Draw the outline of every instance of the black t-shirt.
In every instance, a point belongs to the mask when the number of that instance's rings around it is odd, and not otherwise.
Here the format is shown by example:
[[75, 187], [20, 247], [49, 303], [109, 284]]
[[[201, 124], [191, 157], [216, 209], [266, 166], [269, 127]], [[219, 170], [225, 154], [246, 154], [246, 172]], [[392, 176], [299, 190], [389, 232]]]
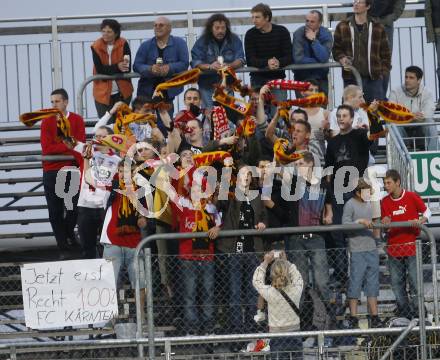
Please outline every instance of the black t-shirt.
[[163, 60], [164, 54], [164, 49], [166, 48], [163, 48], [157, 47], [158, 53], [159, 55], [157, 56]]
[[[254, 212], [250, 202], [246, 197], [246, 201], [241, 202], [239, 216], [239, 229], [254, 229]], [[248, 236], [241, 235], [238, 239], [236, 243], [236, 253], [250, 252], [254, 252], [253, 242], [253, 238]]]
[[[325, 167], [334, 166], [333, 175], [333, 180], [339, 169], [344, 166], [354, 166], [359, 172], [359, 176], [362, 177], [368, 165], [369, 155], [369, 148], [370, 142], [368, 138], [366, 129], [352, 129], [348, 134], [339, 134], [329, 140], [325, 158]], [[348, 183], [348, 173], [347, 172], [344, 181], [345, 187]]]
[[356, 22], [356, 27], [358, 32], [362, 32], [364, 29], [364, 25], [366, 24], [357, 24]]
[[221, 49], [221, 48], [223, 45], [225, 38], [224, 38], [220, 40], [219, 40], [215, 38], [215, 42], [216, 42], [219, 49]]

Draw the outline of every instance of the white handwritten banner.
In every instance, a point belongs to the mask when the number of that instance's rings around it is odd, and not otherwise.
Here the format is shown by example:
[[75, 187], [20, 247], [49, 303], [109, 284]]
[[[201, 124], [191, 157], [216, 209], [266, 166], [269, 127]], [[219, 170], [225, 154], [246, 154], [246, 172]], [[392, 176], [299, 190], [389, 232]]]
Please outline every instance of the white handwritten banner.
[[107, 322], [118, 315], [117, 294], [113, 267], [111, 262], [104, 259], [93, 259], [91, 260], [80, 260], [26, 264], [22, 266], [21, 273], [22, 291], [26, 326], [33, 329], [49, 329], [70, 326], [84, 325]]

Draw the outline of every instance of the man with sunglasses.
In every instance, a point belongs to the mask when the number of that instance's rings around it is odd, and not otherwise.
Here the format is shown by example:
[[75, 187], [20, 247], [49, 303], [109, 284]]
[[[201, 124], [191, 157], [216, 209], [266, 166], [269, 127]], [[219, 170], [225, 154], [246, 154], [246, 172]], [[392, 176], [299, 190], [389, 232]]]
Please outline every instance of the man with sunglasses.
[[[182, 38], [171, 35], [172, 28], [170, 20], [165, 17], [158, 17], [154, 23], [154, 29], [155, 37], [149, 39], [141, 44], [136, 54], [133, 69], [141, 75], [138, 85], [137, 96], [144, 95], [152, 97], [155, 89], [157, 85], [169, 79], [173, 76], [186, 70], [189, 65], [189, 56], [187, 46], [185, 42]], [[184, 89], [180, 87], [167, 90], [166, 95], [167, 100], [171, 103], [175, 97]]]

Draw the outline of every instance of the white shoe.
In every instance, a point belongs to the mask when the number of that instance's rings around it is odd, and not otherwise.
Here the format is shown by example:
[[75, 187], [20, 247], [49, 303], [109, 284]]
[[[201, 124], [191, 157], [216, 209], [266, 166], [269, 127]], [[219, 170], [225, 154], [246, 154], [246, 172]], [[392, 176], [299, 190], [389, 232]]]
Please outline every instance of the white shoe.
[[254, 321], [257, 323], [261, 322], [265, 320], [266, 320], [266, 316], [265, 312], [261, 310], [257, 310], [257, 314], [254, 317]]

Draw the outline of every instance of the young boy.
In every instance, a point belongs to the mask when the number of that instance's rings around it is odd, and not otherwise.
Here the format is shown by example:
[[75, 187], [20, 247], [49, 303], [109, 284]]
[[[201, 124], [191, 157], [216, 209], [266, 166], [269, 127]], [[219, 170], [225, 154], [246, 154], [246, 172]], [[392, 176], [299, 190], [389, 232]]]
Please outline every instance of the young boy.
[[[347, 297], [349, 300], [350, 316], [349, 320], [351, 323], [352, 327], [358, 327], [357, 310], [358, 299], [360, 298], [362, 287], [366, 293], [370, 317], [370, 327], [380, 327], [381, 322], [378, 316], [377, 307], [377, 297], [379, 294], [379, 257], [373, 232], [369, 229], [366, 229], [348, 234], [348, 238], [350, 255], [351, 260], [350, 265], [350, 276]], [[342, 224], [351, 224], [358, 223], [370, 228], [372, 224], [373, 213], [370, 201], [371, 190], [371, 186], [361, 178], [358, 181], [354, 197], [345, 204], [343, 212]]]
[[[97, 237], [100, 233], [104, 217], [104, 211], [105, 205], [109, 196], [113, 177], [117, 171], [118, 164], [121, 160], [119, 156], [112, 151], [109, 147], [102, 145], [94, 145], [77, 141], [76, 145], [66, 140], [65, 145], [82, 155], [83, 161], [80, 167], [81, 171], [81, 184], [78, 205], [78, 230], [82, 252], [81, 257], [87, 259], [93, 259], [97, 257]], [[101, 126], [96, 129], [94, 139], [98, 141], [109, 135], [114, 133], [112, 129], [106, 126]]]
[[[147, 219], [138, 212], [134, 205], [126, 195], [115, 190], [125, 190], [126, 188], [124, 173], [124, 159], [118, 164], [118, 176], [113, 180], [112, 191], [107, 206], [100, 242], [104, 245], [104, 249], [103, 258], [112, 259], [115, 275], [115, 279], [118, 280], [121, 267], [125, 266], [127, 268], [130, 282], [133, 289], [135, 288], [134, 255], [136, 247], [141, 240], [141, 235], [140, 228], [147, 226]], [[141, 304], [141, 308], [143, 309], [145, 294], [145, 282], [144, 273], [140, 270]], [[145, 268], [141, 260], [139, 269]], [[127, 175], [131, 178], [131, 173]]]

